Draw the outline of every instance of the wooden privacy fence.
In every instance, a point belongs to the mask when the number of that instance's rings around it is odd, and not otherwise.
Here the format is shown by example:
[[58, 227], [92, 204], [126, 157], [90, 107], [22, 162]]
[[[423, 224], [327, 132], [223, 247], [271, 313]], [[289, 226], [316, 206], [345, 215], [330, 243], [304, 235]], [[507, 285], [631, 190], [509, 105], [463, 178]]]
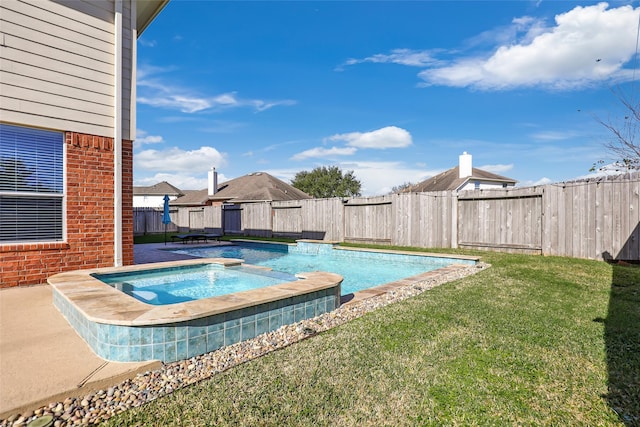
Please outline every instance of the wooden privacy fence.
[[[134, 208], [133, 223], [134, 221], [134, 234], [160, 233], [165, 231], [165, 226], [162, 222], [163, 213], [163, 209], [159, 209], [147, 207], [141, 207], [139, 208]], [[172, 224], [167, 224], [166, 228], [167, 232], [174, 232], [178, 230], [177, 226], [172, 220]], [[169, 211], [172, 218], [177, 214], [177, 209], [174, 208]]]
[[[252, 236], [303, 238], [342, 242], [382, 243], [392, 245], [437, 248], [474, 248], [575, 257], [579, 258], [640, 260], [640, 173], [532, 187], [508, 189], [396, 194], [376, 197], [314, 199], [280, 202], [248, 203], [219, 207], [180, 208], [172, 218], [177, 229], [213, 229], [229, 234]], [[134, 213], [135, 232], [162, 232], [154, 224], [161, 224], [162, 211], [156, 213], [161, 219], [138, 221], [139, 212], [137, 208]], [[138, 228], [140, 222], [144, 224], [144, 230]]]

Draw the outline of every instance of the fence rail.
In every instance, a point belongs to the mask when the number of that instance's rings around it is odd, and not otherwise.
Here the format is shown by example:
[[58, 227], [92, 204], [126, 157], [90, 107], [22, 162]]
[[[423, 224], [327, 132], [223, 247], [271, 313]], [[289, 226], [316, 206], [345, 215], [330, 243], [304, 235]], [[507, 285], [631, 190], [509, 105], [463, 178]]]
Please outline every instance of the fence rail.
[[[168, 231], [188, 229], [211, 229], [228, 234], [269, 237], [281, 236], [343, 242], [382, 243], [403, 246], [442, 248], [462, 247], [596, 259], [640, 260], [640, 172], [602, 178], [532, 187], [492, 190], [473, 190], [459, 193], [441, 192], [397, 194], [376, 197], [315, 199], [279, 202], [248, 203], [237, 205], [174, 209]], [[138, 234], [163, 232], [162, 212], [151, 208], [134, 208], [134, 232]]]

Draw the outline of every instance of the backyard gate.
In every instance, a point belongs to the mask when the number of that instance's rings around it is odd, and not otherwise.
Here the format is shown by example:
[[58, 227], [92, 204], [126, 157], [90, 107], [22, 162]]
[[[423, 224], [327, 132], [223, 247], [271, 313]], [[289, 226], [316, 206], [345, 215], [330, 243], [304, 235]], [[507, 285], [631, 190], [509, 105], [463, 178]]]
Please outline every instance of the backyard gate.
[[222, 222], [222, 226], [224, 234], [243, 234], [242, 219], [242, 206], [240, 205], [228, 204], [230, 205], [223, 205], [222, 210], [223, 217]]

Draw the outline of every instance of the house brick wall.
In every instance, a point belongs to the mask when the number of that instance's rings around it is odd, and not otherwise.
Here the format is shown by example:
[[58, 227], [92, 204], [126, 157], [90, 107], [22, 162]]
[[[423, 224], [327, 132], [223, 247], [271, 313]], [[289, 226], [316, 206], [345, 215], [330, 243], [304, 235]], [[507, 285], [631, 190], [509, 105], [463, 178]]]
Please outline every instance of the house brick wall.
[[[114, 149], [113, 138], [82, 134], [73, 132], [65, 132], [67, 193], [66, 202], [66, 242], [13, 244], [0, 245], [0, 288], [40, 284], [45, 283], [48, 276], [65, 271], [110, 266], [114, 266]], [[128, 265], [133, 263], [132, 158], [132, 141], [123, 141], [122, 187], [123, 213], [123, 264]]]

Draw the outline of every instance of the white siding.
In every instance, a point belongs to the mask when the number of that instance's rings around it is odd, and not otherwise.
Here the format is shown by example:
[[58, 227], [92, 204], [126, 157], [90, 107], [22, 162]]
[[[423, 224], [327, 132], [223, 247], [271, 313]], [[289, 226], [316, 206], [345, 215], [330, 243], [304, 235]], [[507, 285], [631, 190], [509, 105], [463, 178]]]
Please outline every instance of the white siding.
[[[502, 183], [490, 182], [480, 181], [480, 185], [478, 189], [483, 189], [481, 190], [490, 189], [500, 189], [504, 188]], [[475, 184], [477, 180], [469, 180], [465, 185], [458, 189], [458, 191], [463, 191], [474, 190], [476, 189]], [[514, 188], [511, 184], [506, 188]]]
[[132, 9], [130, 1], [123, 1], [123, 50], [122, 67], [123, 71], [122, 76], [123, 81], [122, 88], [122, 139], [131, 140], [135, 139], [134, 130], [131, 129], [134, 122], [131, 117], [135, 110], [131, 105], [132, 83], [133, 70], [132, 67], [133, 61], [132, 57], [133, 53], [132, 44], [138, 42], [133, 38], [132, 27], [132, 20], [135, 24], [135, 17], [131, 18]]
[[[113, 137], [114, 112], [114, 4], [112, 0], [89, 1], [0, 0], [0, 80], [2, 87], [0, 94], [0, 117], [1, 121]], [[131, 58], [124, 58], [125, 78], [123, 104], [130, 106], [131, 74]], [[123, 138], [129, 139], [130, 112], [127, 106], [123, 122]], [[125, 42], [132, 43], [130, 24], [131, 20], [125, 17]], [[124, 14], [131, 13], [130, 1], [125, 1]], [[124, 53], [130, 55], [133, 50], [129, 47]]]

